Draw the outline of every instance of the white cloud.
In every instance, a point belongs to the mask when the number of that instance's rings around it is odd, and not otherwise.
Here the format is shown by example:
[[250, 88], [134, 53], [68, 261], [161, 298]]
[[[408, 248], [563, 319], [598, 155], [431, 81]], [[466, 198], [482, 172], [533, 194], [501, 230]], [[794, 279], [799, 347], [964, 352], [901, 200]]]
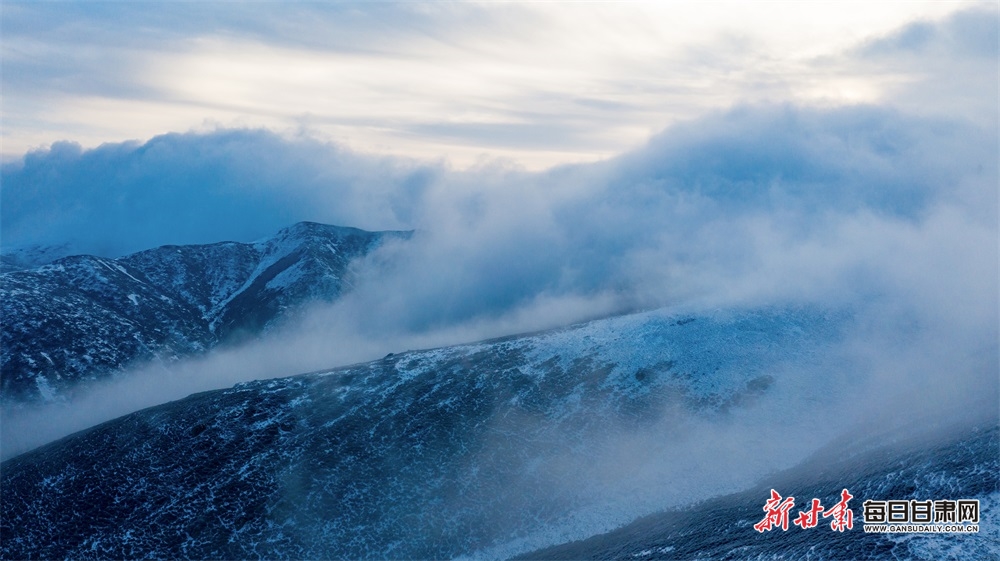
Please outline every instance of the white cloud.
[[[8, 159], [40, 144], [68, 138], [89, 145], [200, 127], [206, 122], [294, 131], [304, 126], [320, 136], [360, 150], [432, 159], [445, 158], [464, 168], [486, 157], [510, 158], [536, 170], [558, 163], [599, 160], [640, 144], [647, 136], [682, 118], [738, 103], [788, 101], [833, 104], [886, 101], [897, 83], [912, 83], [926, 68], [911, 66], [887, 73], [836, 56], [860, 42], [886, 35], [916, 18], [939, 19], [968, 3], [881, 3], [850, 10], [839, 3], [458, 4], [296, 5], [279, 10], [266, 4], [187, 7], [137, 5], [114, 11], [84, 5], [54, 15], [48, 6], [8, 3], [4, 21], [4, 155]], [[929, 69], [938, 77], [949, 69], [939, 65]], [[975, 75], [978, 68], [962, 70], [963, 75]]]

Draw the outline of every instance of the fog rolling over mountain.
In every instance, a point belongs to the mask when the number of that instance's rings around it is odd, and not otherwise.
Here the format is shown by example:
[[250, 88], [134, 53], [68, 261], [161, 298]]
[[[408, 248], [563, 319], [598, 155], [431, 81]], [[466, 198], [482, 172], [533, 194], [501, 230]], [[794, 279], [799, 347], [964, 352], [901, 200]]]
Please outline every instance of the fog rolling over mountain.
[[[913, 430], [914, 448], [939, 446], [912, 417], [948, 418], [967, 427], [984, 416], [996, 423], [998, 392], [995, 134], [971, 125], [947, 125], [867, 107], [830, 110], [768, 107], [742, 108], [689, 123], [655, 138], [645, 148], [604, 162], [531, 174], [505, 169], [431, 175], [432, 179], [324, 191], [324, 197], [352, 200], [351, 208], [408, 209], [421, 235], [368, 254], [356, 270], [358, 283], [330, 304], [318, 305], [261, 338], [125, 376], [50, 407], [4, 416], [0, 547], [4, 557], [367, 558], [503, 558], [607, 532], [648, 514], [747, 489], [776, 470], [792, 467], [841, 434], [864, 437], [894, 425]], [[213, 335], [243, 321], [259, 327], [269, 301], [247, 279], [234, 283], [224, 258], [220, 270], [191, 268], [204, 287], [175, 312]], [[237, 133], [176, 136], [77, 154], [65, 168], [56, 154], [37, 154], [26, 167], [34, 179], [48, 169], [92, 169], [109, 151], [116, 156], [106, 170], [143, 165], [149, 153], [199, 153], [214, 143], [277, 143], [272, 134]], [[132, 311], [139, 267], [99, 258], [86, 269], [123, 282], [114, 304]], [[211, 283], [245, 289], [246, 299], [215, 297]], [[891, 451], [873, 478], [910, 455]], [[144, 264], [169, 287], [176, 276], [159, 272], [160, 258]], [[123, 182], [120, 193], [145, 196], [135, 183]], [[955, 479], [955, 494], [983, 490]], [[607, 318], [563, 330], [545, 331], [595, 317]], [[819, 494], [820, 478], [800, 488]], [[280, 284], [285, 272], [259, 281]], [[490, 337], [535, 332], [498, 342]], [[288, 196], [273, 186], [275, 201]], [[929, 463], [928, 477], [943, 472]]]
[[[841, 438], [794, 468], [769, 477], [748, 491], [707, 500], [694, 506], [648, 516], [615, 531], [580, 541], [533, 552], [518, 559], [561, 560], [596, 559], [766, 559], [867, 560], [890, 559], [998, 559], [1000, 553], [1000, 432], [995, 421], [987, 417], [976, 423], [955, 425], [939, 418], [929, 427], [923, 424], [877, 438]], [[925, 500], [957, 496], [980, 501], [980, 532], [957, 535], [862, 533], [864, 500]], [[773, 488], [796, 500], [796, 513], [816, 497], [825, 505], [834, 505], [845, 487], [852, 494], [855, 513], [853, 532], [832, 531], [827, 518], [815, 528], [801, 529], [792, 525], [787, 532], [776, 528], [764, 535], [749, 529], [763, 519], [763, 505]], [[928, 431], [931, 435], [913, 438]]]
[[0, 256], [0, 273], [4, 273], [36, 268], [45, 265], [63, 257], [82, 254], [86, 252], [74, 250], [71, 244], [64, 243], [57, 245], [48, 245], [36, 244], [12, 249], [4, 247]]
[[354, 286], [350, 263], [377, 248], [387, 237], [406, 238], [407, 232], [377, 232], [302, 222], [255, 243], [228, 242], [200, 245], [159, 247], [115, 259], [83, 255], [63, 258], [39, 268], [5, 273], [0, 279], [0, 296], [4, 320], [0, 335], [3, 352], [0, 367], [3, 399], [8, 402], [50, 400], [65, 396], [78, 384], [111, 376], [149, 360], [168, 362], [262, 334], [316, 301], [332, 301]]
[[[996, 557], [1000, 398], [1000, 6], [994, 1], [870, 3], [858, 11], [826, 2], [766, 3], [501, 2], [61, 3], [1, 0], [0, 90], [0, 558], [508, 559], [515, 556], [647, 559], [976, 559]], [[980, 534], [865, 536], [859, 527], [863, 499], [978, 499], [984, 507]], [[755, 531], [770, 485], [798, 503], [852, 491], [855, 530]]]
[[[639, 517], [748, 488], [770, 473], [795, 466], [829, 442], [828, 450], [791, 473], [772, 479], [802, 495], [822, 496], [846, 486], [871, 498], [926, 498], [928, 493], [983, 499], [983, 528], [995, 528], [996, 444], [995, 361], [955, 361], [956, 377], [934, 387], [915, 366], [909, 380], [933, 388], [937, 399], [893, 401], [907, 394], [895, 384], [879, 388], [878, 365], [857, 352], [855, 336], [867, 320], [855, 310], [807, 306], [682, 313], [661, 310], [602, 319], [563, 329], [460, 346], [393, 354], [369, 363], [287, 378], [248, 382], [132, 413], [7, 460], [0, 467], [0, 552], [4, 558], [369, 558], [378, 559], [501, 558], [613, 530]], [[815, 555], [826, 560], [868, 555], [847, 538], [806, 535], [761, 541], [747, 524], [763, 503], [758, 488], [751, 492], [642, 521], [620, 533], [551, 551], [553, 556], [672, 558], [671, 551], [715, 551], [723, 558]], [[908, 558], [935, 559], [934, 551], [993, 551], [988, 534], [945, 550], [956, 537], [933, 536], [903, 544], [892, 537], [864, 538], [878, 549]], [[946, 396], [949, 387], [959, 390], [957, 404]]]
[[853, 321], [850, 313], [809, 307], [689, 314], [655, 311], [600, 320], [564, 329], [455, 347], [390, 355], [381, 360], [322, 373], [240, 384], [231, 389], [203, 393], [107, 422], [3, 463], [3, 557], [372, 558], [448, 558], [460, 555], [500, 557], [610, 529], [662, 508], [741, 489], [769, 471], [791, 466], [841, 429], [835, 424], [820, 426], [800, 422], [807, 415], [825, 415], [844, 405], [844, 391], [852, 385], [837, 374], [849, 360], [830, 351]]

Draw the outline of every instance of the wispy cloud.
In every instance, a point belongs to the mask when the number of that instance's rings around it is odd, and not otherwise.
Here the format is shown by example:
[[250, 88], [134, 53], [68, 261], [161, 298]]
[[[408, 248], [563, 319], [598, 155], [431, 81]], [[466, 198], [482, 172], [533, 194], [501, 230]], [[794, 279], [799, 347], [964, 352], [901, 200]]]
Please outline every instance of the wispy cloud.
[[[443, 156], [464, 167], [484, 157], [509, 157], [531, 168], [604, 158], [640, 144], [652, 133], [693, 114], [747, 102], [805, 101], [832, 104], [886, 101], [889, 86], [931, 72], [937, 77], [979, 72], [981, 68], [912, 65], [895, 68], [890, 77], [839, 53], [865, 40], [875, 46], [896, 28], [922, 16], [928, 29], [962, 4], [931, 3], [866, 6], [864, 10], [844, 10], [837, 4], [783, 5], [779, 18], [763, 4], [715, 3], [701, 8], [682, 4], [351, 4], [184, 3], [48, 4], [7, 2], [3, 8], [4, 148], [8, 160], [30, 148], [68, 138], [90, 145], [218, 125], [260, 127], [289, 132], [305, 128], [320, 136], [361, 150], [437, 159]], [[995, 10], [986, 6], [964, 19], [995, 19]]]

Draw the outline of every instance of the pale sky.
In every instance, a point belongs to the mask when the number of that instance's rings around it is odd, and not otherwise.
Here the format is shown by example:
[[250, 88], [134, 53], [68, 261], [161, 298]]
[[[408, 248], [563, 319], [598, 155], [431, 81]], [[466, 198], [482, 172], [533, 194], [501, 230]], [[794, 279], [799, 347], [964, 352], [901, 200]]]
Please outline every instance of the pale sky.
[[943, 101], [961, 96], [916, 96], [914, 84], [933, 82], [935, 88], [975, 88], [995, 82], [995, 58], [992, 74], [948, 55], [922, 54], [917, 62], [858, 55], [879, 41], [906, 40], [908, 26], [939, 22], [973, 5], [996, 17], [996, 3], [934, 2], [482, 3], [318, 3], [289, 5], [272, 3], [25, 3], [3, 2], [2, 154], [6, 161], [62, 139], [93, 147], [103, 143], [148, 139], [159, 134], [236, 127], [263, 127], [287, 136], [305, 135], [363, 152], [399, 155], [446, 162], [457, 169], [500, 158], [530, 169], [603, 159], [635, 148], [672, 123], [740, 104], [793, 102], [802, 105], [882, 104], [916, 112], [968, 112], [974, 119], [981, 106]]

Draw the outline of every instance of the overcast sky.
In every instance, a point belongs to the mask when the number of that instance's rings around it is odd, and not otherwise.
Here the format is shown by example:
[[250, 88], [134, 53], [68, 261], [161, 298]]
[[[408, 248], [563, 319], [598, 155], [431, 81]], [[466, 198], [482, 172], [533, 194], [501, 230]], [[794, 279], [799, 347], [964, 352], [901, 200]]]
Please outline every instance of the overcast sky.
[[[985, 74], [977, 47], [995, 50], [996, 4], [963, 2], [441, 3], [29, 2], [5, 1], [2, 7], [3, 120], [2, 147], [5, 162], [62, 139], [93, 147], [106, 142], [149, 139], [162, 133], [263, 126], [287, 137], [303, 134], [361, 152], [419, 157], [461, 168], [502, 157], [529, 169], [607, 158], [636, 147], [672, 123], [742, 103], [779, 102], [824, 106], [864, 103], [889, 104], [925, 113], [977, 114], [996, 110], [993, 97], [944, 95], [996, 87], [995, 57], [988, 57]], [[949, 27], [940, 25], [962, 12], [975, 14]]]

